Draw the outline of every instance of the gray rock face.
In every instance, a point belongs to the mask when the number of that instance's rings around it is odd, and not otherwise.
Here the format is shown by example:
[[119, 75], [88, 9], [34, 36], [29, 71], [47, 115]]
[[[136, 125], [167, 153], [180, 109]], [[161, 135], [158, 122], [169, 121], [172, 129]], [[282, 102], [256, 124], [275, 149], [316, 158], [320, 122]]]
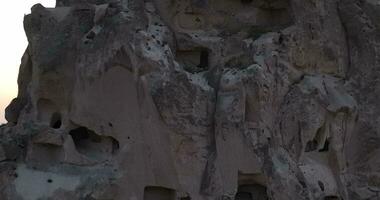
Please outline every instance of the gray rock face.
[[57, 8], [51, 8], [35, 5], [24, 23], [29, 45], [22, 60], [19, 77], [19, 93], [6, 110], [7, 125], [0, 127], [0, 198], [6, 200], [78, 200], [83, 199], [106, 200], [262, 200], [266, 199], [281, 200], [355, 200], [359, 199], [378, 200], [380, 196], [380, 76], [380, 3], [375, 0], [153, 0], [57, 0]]

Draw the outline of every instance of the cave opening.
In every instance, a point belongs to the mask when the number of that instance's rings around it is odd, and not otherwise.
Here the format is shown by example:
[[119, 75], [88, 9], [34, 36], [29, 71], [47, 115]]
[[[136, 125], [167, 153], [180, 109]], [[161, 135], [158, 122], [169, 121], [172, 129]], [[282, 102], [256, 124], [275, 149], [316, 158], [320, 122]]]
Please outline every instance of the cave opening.
[[241, 3], [244, 4], [249, 4], [253, 2], [253, 0], [241, 0]]
[[314, 139], [312, 140], [307, 142], [305, 149], [305, 152], [310, 152], [315, 151], [318, 147], [318, 141]]
[[253, 200], [252, 194], [248, 192], [238, 192], [235, 197], [235, 200]]
[[204, 50], [201, 50], [200, 54], [199, 63], [197, 67], [205, 70], [206, 69], [208, 68], [209, 62], [209, 52], [207, 50], [203, 49]]
[[119, 142], [112, 137], [108, 136], [99, 135], [85, 127], [80, 127], [75, 129], [74, 129], [69, 132], [74, 142], [76, 148], [78, 152], [92, 158], [97, 159], [107, 159], [111, 155], [117, 153], [119, 146]]
[[305, 152], [311, 152], [315, 151], [322, 152], [327, 152], [329, 151], [330, 141], [325, 130], [325, 125], [324, 125], [319, 128], [318, 129], [313, 139], [307, 142], [305, 148]]
[[60, 113], [56, 112], [52, 114], [50, 122], [50, 127], [55, 128], [53, 129], [57, 129], [61, 128], [62, 124], [62, 118]]
[[175, 190], [173, 190], [168, 188], [156, 186], [146, 186], [144, 190], [144, 200], [175, 200], [176, 198]]
[[234, 199], [237, 200], [267, 200], [268, 198], [266, 184], [267, 186], [267, 179], [265, 175], [261, 173], [243, 173], [239, 171], [238, 176], [238, 184], [237, 192]]
[[197, 73], [201, 72], [206, 71], [209, 69], [209, 52], [207, 49], [203, 48], [195, 48], [197, 49], [187, 50], [181, 50], [177, 51], [176, 56], [177, 54], [177, 60], [179, 64], [183, 66], [184, 70], [185, 70], [191, 73]]
[[320, 152], [328, 152], [329, 151], [329, 147], [330, 143], [329, 139], [326, 139], [323, 146], [319, 151]]
[[324, 200], [339, 200], [339, 197], [337, 196], [328, 196], [324, 197]]
[[265, 186], [258, 184], [248, 184], [246, 185], [239, 185], [238, 190], [235, 197], [235, 200], [267, 200], [268, 198], [267, 194], [267, 190]]

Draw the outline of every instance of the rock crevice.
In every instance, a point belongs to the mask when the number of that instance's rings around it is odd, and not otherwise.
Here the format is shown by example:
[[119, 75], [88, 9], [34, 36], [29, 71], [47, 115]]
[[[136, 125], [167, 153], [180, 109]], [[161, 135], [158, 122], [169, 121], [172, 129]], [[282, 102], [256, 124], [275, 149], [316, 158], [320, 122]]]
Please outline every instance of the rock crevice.
[[45, 8], [39, 4], [33, 6], [31, 14], [25, 16], [24, 25], [29, 44], [21, 63], [18, 82], [19, 94], [6, 109], [7, 124], [0, 127], [0, 198], [6, 200], [76, 199], [149, 200], [185, 200], [266, 199], [281, 200], [364, 199], [375, 200], [380, 190], [380, 142], [379, 129], [380, 107], [378, 100], [379, 31], [380, 7], [374, 0], [182, 0], [178, 1], [166, 0], [57, 0], [57, 8]]

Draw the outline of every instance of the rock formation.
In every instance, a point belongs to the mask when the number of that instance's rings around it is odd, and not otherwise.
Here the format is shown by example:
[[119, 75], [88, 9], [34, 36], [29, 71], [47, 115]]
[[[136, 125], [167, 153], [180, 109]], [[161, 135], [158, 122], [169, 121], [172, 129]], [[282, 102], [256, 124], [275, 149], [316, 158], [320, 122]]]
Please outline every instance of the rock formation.
[[380, 200], [380, 65], [380, 3], [376, 0], [83, 0], [57, 0], [57, 8], [45, 8], [39, 4], [33, 6], [31, 14], [25, 16], [24, 25], [29, 44], [22, 59], [19, 76], [19, 93], [6, 110], [7, 124], [0, 128], [0, 196], [2, 200], [286, 200]]

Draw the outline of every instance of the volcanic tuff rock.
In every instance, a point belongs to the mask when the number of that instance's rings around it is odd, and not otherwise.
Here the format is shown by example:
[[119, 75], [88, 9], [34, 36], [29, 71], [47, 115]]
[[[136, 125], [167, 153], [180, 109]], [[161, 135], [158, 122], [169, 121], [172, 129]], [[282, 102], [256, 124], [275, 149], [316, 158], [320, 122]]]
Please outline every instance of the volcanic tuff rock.
[[380, 2], [375, 0], [122, 0], [57, 0], [57, 8], [45, 8], [39, 4], [33, 6], [31, 14], [25, 16], [24, 24], [29, 43], [20, 67], [18, 95], [5, 110], [8, 123], [0, 128], [0, 196], [2, 200], [91, 200], [248, 200], [252, 199], [295, 200], [333, 200], [380, 199], [380, 78]]

